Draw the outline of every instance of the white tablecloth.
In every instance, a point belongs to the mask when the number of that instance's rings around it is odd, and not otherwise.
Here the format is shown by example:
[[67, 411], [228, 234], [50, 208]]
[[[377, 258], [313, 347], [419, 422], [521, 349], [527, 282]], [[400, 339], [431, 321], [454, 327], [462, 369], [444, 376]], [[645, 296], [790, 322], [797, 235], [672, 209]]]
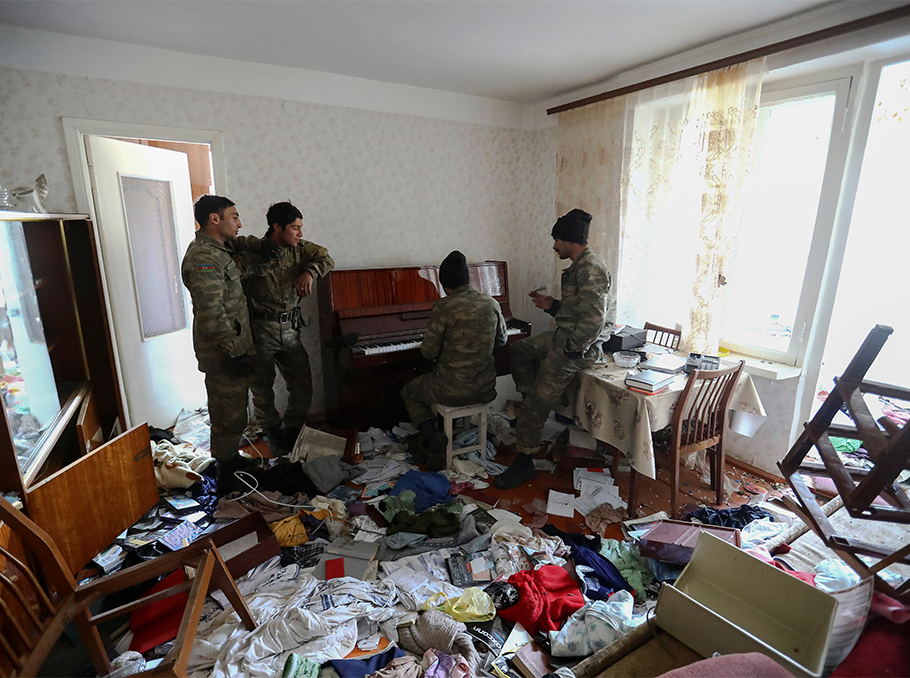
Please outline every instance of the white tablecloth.
[[[607, 364], [595, 366], [578, 374], [562, 397], [560, 410], [599, 440], [615, 447], [628, 457], [636, 470], [650, 478], [655, 478], [654, 452], [651, 433], [670, 425], [673, 410], [688, 377], [684, 374], [677, 376], [667, 391], [654, 395], [647, 395], [633, 391], [625, 386], [624, 379], [629, 370], [618, 367], [607, 357]], [[728, 423], [731, 430], [751, 437], [766, 418], [766, 414], [750, 376], [742, 371], [731, 401]]]

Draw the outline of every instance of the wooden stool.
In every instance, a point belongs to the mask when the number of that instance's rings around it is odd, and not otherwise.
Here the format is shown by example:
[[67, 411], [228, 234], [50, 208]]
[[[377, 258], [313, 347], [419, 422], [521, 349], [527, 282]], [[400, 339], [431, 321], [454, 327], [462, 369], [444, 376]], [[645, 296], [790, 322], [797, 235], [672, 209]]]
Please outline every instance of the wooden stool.
[[[434, 412], [443, 417], [444, 423], [443, 429], [448, 441], [446, 452], [446, 469], [450, 469], [453, 455], [477, 451], [486, 452], [487, 417], [489, 403], [481, 403], [463, 406], [447, 406], [431, 402], [430, 407]], [[476, 414], [480, 416], [478, 440], [477, 444], [453, 450], [453, 420], [462, 417], [470, 417]]]

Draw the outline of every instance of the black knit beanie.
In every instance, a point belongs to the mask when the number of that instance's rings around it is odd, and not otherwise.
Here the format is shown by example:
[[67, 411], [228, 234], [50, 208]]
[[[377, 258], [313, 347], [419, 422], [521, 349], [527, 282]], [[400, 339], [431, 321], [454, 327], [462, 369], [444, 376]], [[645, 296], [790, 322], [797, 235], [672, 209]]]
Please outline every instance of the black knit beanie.
[[450, 253], [443, 261], [439, 269], [439, 280], [443, 287], [453, 290], [465, 285], [469, 285], [469, 272], [465, 257], [461, 252], [456, 250]]
[[552, 229], [551, 235], [555, 239], [582, 244], [587, 244], [590, 223], [592, 219], [591, 215], [584, 211], [579, 209], [574, 209], [569, 212], [557, 220]]

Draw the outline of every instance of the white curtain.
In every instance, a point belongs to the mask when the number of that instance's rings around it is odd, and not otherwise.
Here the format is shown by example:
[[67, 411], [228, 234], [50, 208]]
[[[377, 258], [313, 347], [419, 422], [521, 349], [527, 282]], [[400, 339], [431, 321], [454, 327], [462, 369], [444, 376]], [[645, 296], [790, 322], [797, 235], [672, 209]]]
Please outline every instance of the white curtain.
[[719, 284], [723, 283], [724, 266], [739, 225], [741, 210], [740, 197], [751, 166], [761, 82], [765, 67], [763, 58], [560, 114], [559, 126], [558, 185], [558, 214], [577, 206], [594, 214], [590, 244], [615, 273], [618, 321], [641, 327], [645, 321], [682, 328], [684, 346], [691, 351], [716, 353], [719, 334]]

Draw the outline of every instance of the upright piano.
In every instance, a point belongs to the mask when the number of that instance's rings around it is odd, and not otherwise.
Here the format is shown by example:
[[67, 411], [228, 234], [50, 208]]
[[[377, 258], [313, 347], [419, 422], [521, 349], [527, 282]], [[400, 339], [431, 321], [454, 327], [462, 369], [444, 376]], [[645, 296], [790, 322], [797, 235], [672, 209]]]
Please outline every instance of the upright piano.
[[[438, 266], [415, 266], [411, 267], [335, 270], [317, 283], [326, 405], [330, 420], [340, 426], [364, 429], [370, 426], [388, 427], [408, 419], [400, 394], [401, 387], [411, 379], [432, 369], [432, 364], [418, 351], [435, 303], [443, 294]], [[531, 324], [511, 317], [507, 264], [501, 260], [469, 265], [470, 282], [473, 288], [497, 299], [507, 323], [508, 344], [530, 335]], [[507, 345], [494, 351], [498, 375], [510, 373]]]

